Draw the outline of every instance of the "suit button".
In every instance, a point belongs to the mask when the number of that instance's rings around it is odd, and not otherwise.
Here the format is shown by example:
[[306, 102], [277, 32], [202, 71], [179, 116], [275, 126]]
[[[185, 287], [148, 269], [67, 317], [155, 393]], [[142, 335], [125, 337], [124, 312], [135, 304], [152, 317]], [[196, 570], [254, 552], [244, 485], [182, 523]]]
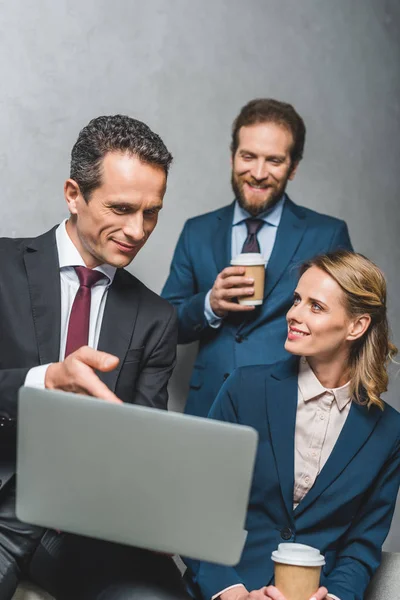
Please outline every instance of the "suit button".
[[291, 539], [293, 535], [293, 534], [290, 528], [288, 527], [286, 527], [281, 530], [281, 538], [286, 541]]
[[223, 376], [223, 379], [224, 381], [228, 378], [230, 374], [229, 373], [225, 373]]
[[238, 334], [235, 337], [235, 341], [238, 343], [242, 343], [243, 339], [244, 339], [242, 335]]

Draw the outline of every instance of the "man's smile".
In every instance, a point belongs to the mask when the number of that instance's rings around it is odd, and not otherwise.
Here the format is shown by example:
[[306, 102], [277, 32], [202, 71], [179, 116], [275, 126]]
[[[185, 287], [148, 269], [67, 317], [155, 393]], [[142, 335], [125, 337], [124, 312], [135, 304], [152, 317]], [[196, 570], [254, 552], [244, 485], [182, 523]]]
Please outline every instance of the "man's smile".
[[133, 245], [131, 244], [127, 244], [126, 242], [122, 242], [118, 240], [113, 239], [112, 241], [115, 243], [120, 250], [127, 253], [131, 253], [135, 251], [140, 244]]

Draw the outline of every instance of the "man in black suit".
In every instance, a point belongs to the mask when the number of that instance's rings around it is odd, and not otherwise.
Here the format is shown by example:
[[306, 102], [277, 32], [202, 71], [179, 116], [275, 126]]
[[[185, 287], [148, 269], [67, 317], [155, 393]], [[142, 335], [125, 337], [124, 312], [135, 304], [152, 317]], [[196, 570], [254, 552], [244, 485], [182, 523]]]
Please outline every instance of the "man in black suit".
[[132, 261], [155, 227], [166, 189], [167, 176], [172, 157], [160, 138], [140, 121], [118, 115], [93, 119], [80, 133], [72, 151], [70, 178], [65, 182], [64, 193], [70, 214], [69, 219], [35, 239], [0, 239], [0, 313], [1, 329], [0, 354], [0, 599], [5, 600], [11, 597], [21, 577], [30, 577], [58, 599], [121, 600], [137, 597], [138, 590], [147, 589], [156, 598], [184, 597], [179, 574], [170, 557], [102, 541], [43, 529], [19, 522], [15, 516], [15, 428], [17, 413], [17, 391], [22, 384], [89, 394], [113, 402], [127, 402], [167, 409], [167, 384], [175, 362], [176, 342], [176, 320], [173, 308], [124, 269]]

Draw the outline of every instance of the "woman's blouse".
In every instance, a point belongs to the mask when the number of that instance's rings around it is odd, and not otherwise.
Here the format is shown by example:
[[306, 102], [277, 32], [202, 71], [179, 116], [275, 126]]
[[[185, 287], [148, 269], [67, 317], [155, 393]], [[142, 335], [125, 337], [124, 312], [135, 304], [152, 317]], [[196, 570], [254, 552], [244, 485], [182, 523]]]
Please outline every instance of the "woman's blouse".
[[294, 497], [294, 508], [298, 505], [313, 485], [334, 447], [349, 413], [351, 404], [351, 399], [349, 394], [350, 382], [338, 388], [328, 389], [323, 387], [307, 362], [306, 358], [302, 357], [300, 363], [298, 382], [298, 402], [295, 433], [295, 474]]

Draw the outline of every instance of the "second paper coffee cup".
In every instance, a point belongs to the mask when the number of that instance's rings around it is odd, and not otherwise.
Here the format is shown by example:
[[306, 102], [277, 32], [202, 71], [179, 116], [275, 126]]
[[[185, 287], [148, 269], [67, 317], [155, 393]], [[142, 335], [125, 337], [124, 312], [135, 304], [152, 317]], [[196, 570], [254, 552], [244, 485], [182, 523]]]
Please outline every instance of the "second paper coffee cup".
[[278, 549], [273, 552], [271, 557], [274, 562], [275, 580], [275, 585], [281, 593], [285, 596], [286, 600], [309, 600], [320, 586], [320, 580], [321, 568], [325, 563], [324, 556], [320, 554], [319, 550], [310, 546], [294, 543], [282, 543], [278, 545]]
[[265, 275], [265, 266], [266, 262], [262, 255], [258, 253], [242, 253], [231, 260], [231, 266], [244, 266], [246, 270], [244, 275], [247, 277], [252, 277], [254, 280], [254, 293], [252, 296], [240, 297], [238, 299], [239, 304], [250, 306], [260, 305], [263, 303]]

